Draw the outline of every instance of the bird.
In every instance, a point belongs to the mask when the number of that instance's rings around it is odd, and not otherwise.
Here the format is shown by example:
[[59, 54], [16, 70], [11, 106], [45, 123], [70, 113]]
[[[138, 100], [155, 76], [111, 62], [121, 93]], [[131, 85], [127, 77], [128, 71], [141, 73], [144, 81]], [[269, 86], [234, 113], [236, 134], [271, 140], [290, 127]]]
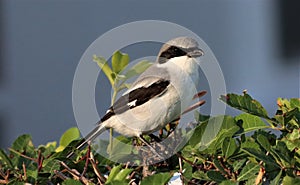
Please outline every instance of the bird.
[[[106, 130], [111, 128], [120, 134], [129, 137], [135, 137], [139, 138], [148, 145], [142, 136], [151, 134], [165, 127], [169, 123], [179, 118], [182, 113], [187, 109], [192, 102], [197, 91], [196, 87], [199, 82], [198, 62], [197, 58], [204, 55], [204, 51], [200, 49], [197, 41], [190, 37], [178, 37], [168, 41], [162, 45], [155, 62], [140, 75], [127, 91], [124, 92], [107, 111], [94, 128], [76, 148], [80, 150]], [[70, 152], [67, 157], [73, 156], [74, 152]]]

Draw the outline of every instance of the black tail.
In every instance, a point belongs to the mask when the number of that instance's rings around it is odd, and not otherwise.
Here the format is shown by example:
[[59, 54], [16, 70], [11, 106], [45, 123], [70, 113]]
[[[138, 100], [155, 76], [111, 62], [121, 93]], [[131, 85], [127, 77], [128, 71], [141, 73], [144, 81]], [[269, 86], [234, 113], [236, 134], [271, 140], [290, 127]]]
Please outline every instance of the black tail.
[[[97, 137], [103, 132], [107, 129], [107, 128], [100, 124], [100, 125], [93, 129], [85, 138], [80, 141], [76, 147], [77, 150], [80, 150], [84, 148], [92, 141]], [[71, 151], [67, 156], [67, 158], [69, 158], [73, 157], [74, 153], [74, 151]]]

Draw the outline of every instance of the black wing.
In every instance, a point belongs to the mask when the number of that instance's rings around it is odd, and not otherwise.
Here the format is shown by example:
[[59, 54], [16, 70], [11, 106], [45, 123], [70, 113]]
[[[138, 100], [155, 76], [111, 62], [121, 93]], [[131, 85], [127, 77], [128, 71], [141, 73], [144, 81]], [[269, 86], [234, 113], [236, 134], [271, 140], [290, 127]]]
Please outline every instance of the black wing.
[[152, 98], [164, 92], [169, 84], [170, 84], [170, 80], [160, 80], [156, 82], [147, 87], [142, 87], [135, 89], [132, 91], [122, 96], [115, 102], [113, 106], [111, 106], [106, 114], [102, 117], [101, 122], [102, 122], [108, 119], [112, 116], [116, 114], [120, 114], [124, 112], [129, 109], [131, 109], [138, 106], [143, 104], [150, 100]]

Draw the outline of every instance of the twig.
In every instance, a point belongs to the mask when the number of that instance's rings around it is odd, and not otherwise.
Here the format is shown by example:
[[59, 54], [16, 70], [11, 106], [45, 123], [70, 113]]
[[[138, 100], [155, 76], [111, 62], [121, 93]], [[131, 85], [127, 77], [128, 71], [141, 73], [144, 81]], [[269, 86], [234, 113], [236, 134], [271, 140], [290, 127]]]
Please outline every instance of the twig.
[[37, 159], [32, 158], [21, 153], [11, 148], [9, 148], [10, 151], [23, 157], [27, 159], [31, 160], [35, 162], [38, 162]]
[[97, 177], [100, 184], [102, 184], [106, 182], [106, 178], [105, 177], [101, 175], [101, 173], [98, 168], [96, 163], [95, 163], [94, 159], [90, 158], [90, 161], [92, 165], [94, 171]]
[[0, 178], [0, 184], [8, 184], [8, 180], [1, 180]]
[[60, 163], [67, 171], [69, 173], [73, 176], [75, 180], [79, 180], [85, 184], [88, 185], [90, 181], [85, 177], [80, 175], [80, 174], [77, 170], [73, 169], [70, 169], [65, 163], [61, 161]]
[[182, 165], [182, 159], [179, 155], [178, 157], [179, 163], [179, 168], [180, 178], [182, 182], [182, 185], [184, 185], [184, 179]]
[[1, 180], [0, 178], [0, 184], [8, 184], [9, 180], [9, 176], [10, 172], [11, 171], [7, 170], [6, 173], [5, 175], [4, 172], [1, 170], [0, 169], [1, 175], [4, 179], [5, 180]]
[[178, 152], [177, 154], [176, 152], [176, 155], [186, 162], [192, 166], [197, 168], [198, 170], [202, 169], [196, 165], [192, 162], [186, 159]]
[[38, 172], [40, 172], [43, 166], [43, 162], [44, 158], [42, 155], [40, 149], [38, 152], [38, 157], [37, 161], [38, 167]]
[[[231, 173], [230, 169], [228, 169], [224, 163], [223, 158], [220, 156], [217, 157], [217, 158], [219, 161], [221, 166], [227, 174], [223, 174], [225, 175], [229, 175], [227, 176], [231, 177]], [[218, 167], [216, 166], [215, 166], [216, 168]]]
[[24, 180], [27, 181], [27, 175], [25, 163], [23, 161], [22, 165], [24, 173]]
[[82, 173], [82, 177], [83, 176], [86, 174], [88, 167], [89, 160], [90, 156], [91, 150], [90, 142], [88, 142], [88, 149], [86, 155], [86, 159], [84, 169]]
[[5, 177], [6, 176], [2, 170], [2, 166], [0, 164], [0, 174], [4, 179]]
[[57, 170], [54, 170], [54, 174], [55, 173], [57, 177], [61, 178], [63, 180], [70, 179], [61, 172]]

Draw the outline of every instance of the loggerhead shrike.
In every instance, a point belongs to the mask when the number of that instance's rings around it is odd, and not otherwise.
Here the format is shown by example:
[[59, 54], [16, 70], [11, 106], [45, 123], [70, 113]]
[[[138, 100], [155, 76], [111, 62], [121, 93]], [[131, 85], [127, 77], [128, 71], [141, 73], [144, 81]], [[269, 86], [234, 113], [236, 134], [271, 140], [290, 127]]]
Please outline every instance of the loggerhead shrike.
[[[195, 58], [202, 56], [205, 53], [198, 47], [198, 43], [194, 39], [186, 37], [179, 37], [169, 41], [164, 44], [159, 52], [156, 62], [141, 74], [128, 90], [112, 105], [98, 123], [96, 128], [89, 133], [81, 144], [75, 148], [81, 149], [107, 129], [112, 128], [117, 132], [125, 136], [132, 137], [137, 137], [143, 140], [142, 135], [150, 134], [163, 128], [167, 124], [179, 118], [180, 116], [191, 103], [197, 91], [195, 87], [198, 82], [199, 77], [197, 60]], [[67, 156], [71, 157], [73, 152]]]

